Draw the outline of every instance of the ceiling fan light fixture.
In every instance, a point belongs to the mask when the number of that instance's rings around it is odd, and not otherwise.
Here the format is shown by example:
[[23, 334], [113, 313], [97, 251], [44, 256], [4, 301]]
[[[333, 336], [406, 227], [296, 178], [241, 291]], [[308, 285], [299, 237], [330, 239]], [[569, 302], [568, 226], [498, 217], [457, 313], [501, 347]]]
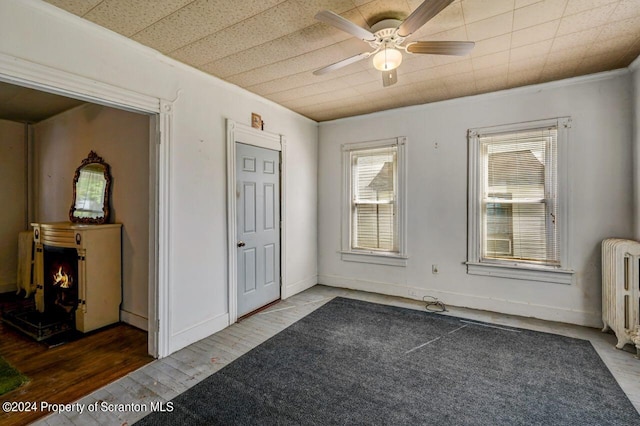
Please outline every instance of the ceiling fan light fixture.
[[407, 38], [432, 19], [455, 0], [422, 0], [421, 4], [403, 21], [395, 19], [383, 19], [375, 23], [369, 28], [365, 29], [335, 13], [327, 10], [316, 13], [315, 18], [340, 30], [357, 37], [368, 43], [373, 50], [369, 52], [364, 52], [313, 71], [313, 75], [322, 75], [349, 65], [363, 59], [371, 57], [374, 67], [382, 73], [384, 88], [397, 83], [397, 68], [401, 65], [403, 58], [402, 50], [410, 54], [447, 55], [454, 55], [463, 56], [468, 54], [476, 43], [469, 41], [415, 41], [407, 45], [403, 45]]
[[374, 55], [373, 60], [373, 64], [376, 69], [382, 71], [389, 71], [397, 68], [401, 63], [403, 58], [402, 53], [398, 50], [394, 48], [386, 48], [386, 47]]

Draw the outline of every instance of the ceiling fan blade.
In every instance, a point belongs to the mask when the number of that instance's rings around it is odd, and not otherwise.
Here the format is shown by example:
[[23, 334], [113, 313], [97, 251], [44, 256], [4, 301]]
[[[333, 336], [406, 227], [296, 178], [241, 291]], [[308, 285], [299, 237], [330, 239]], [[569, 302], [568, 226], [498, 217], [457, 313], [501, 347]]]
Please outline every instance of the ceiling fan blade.
[[313, 72], [314, 75], [322, 75], [327, 73], [341, 68], [356, 62], [363, 59], [367, 58], [372, 54], [369, 52], [366, 52], [350, 57], [335, 63], [319, 69]]
[[337, 14], [328, 10], [320, 11], [315, 15], [315, 19], [333, 26], [358, 38], [367, 41], [375, 40], [375, 35], [369, 31], [359, 26]]
[[387, 87], [396, 83], [397, 83], [397, 74], [396, 69], [392, 69], [394, 70], [387, 71], [383, 71], [382, 73], [383, 87]]
[[407, 52], [421, 54], [453, 55], [463, 56], [469, 53], [475, 45], [475, 42], [465, 41], [419, 41], [408, 44], [406, 47]]
[[454, 1], [455, 0], [426, 0], [408, 16], [400, 26], [398, 30], [398, 35], [405, 38], [412, 34]]

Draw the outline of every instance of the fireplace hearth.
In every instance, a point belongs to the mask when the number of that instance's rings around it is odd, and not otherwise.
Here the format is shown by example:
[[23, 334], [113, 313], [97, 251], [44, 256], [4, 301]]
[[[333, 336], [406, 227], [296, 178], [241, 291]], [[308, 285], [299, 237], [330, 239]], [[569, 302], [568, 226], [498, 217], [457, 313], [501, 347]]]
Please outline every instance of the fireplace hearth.
[[62, 313], [58, 312], [50, 313], [46, 312], [42, 313], [34, 309], [28, 309], [26, 310], [16, 310], [3, 313], [2, 320], [6, 323], [21, 331], [34, 339], [38, 341], [44, 341], [61, 335], [75, 332], [74, 321], [74, 313]]

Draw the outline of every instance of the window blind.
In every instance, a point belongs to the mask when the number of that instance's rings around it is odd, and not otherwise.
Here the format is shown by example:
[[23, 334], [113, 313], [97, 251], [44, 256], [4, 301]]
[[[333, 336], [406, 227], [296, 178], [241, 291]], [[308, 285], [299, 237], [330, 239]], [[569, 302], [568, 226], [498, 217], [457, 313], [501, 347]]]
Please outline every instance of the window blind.
[[397, 159], [397, 146], [392, 146], [381, 148], [357, 151], [351, 152], [352, 184], [352, 248], [385, 251], [397, 251], [396, 224]]
[[557, 229], [557, 178], [556, 174], [557, 150], [557, 127], [523, 131], [479, 136], [481, 155], [480, 167], [483, 177], [481, 186], [482, 220], [482, 258], [487, 259], [496, 259], [531, 262], [547, 265], [560, 265]]

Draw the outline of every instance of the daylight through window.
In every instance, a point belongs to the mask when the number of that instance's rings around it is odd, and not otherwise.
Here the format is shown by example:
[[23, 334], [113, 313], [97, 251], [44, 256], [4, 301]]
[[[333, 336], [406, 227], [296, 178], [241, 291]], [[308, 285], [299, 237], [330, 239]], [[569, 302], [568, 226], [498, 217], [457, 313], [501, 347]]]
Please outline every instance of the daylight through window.
[[569, 209], [569, 172], [567, 163], [571, 125], [571, 117], [556, 118], [473, 129], [468, 132], [469, 175], [468, 188], [468, 256], [466, 264], [468, 274], [566, 284], [572, 284], [575, 271], [571, 269], [569, 253], [568, 225]]
[[480, 168], [482, 179], [480, 187], [481, 201], [481, 219], [482, 259], [489, 259], [539, 263], [555, 267], [560, 263], [557, 233], [557, 141], [557, 128], [553, 127], [502, 134], [480, 135], [478, 139], [480, 146]]
[[406, 198], [405, 193], [406, 183], [406, 138], [401, 137], [389, 139], [346, 144], [342, 145], [343, 157], [343, 185], [342, 259], [348, 261], [371, 263], [399, 266], [406, 266]]
[[396, 218], [396, 205], [395, 201], [397, 174], [397, 146], [356, 151], [351, 152], [353, 197], [352, 232], [352, 248], [359, 249], [381, 250], [391, 252], [397, 252], [396, 237], [397, 233]]

